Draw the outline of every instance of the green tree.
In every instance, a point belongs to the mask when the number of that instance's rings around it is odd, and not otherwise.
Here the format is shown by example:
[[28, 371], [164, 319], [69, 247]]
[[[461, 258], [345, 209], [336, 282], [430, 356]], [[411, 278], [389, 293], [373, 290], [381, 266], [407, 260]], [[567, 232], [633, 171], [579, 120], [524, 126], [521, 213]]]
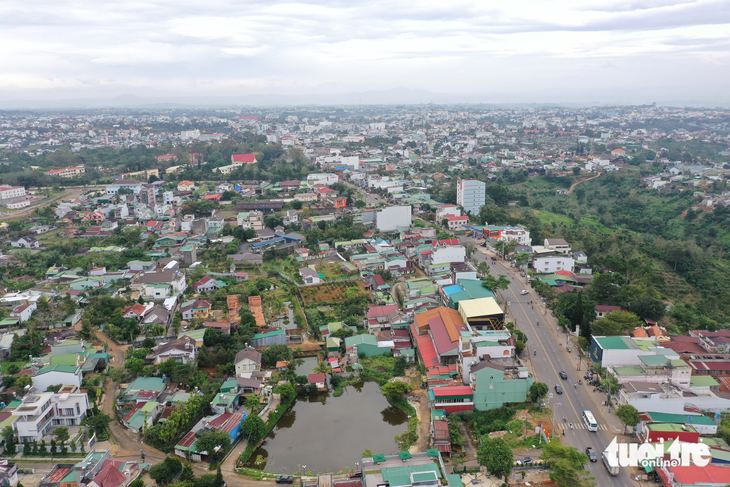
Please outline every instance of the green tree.
[[215, 480], [213, 486], [214, 487], [224, 487], [225, 483], [224, 478], [223, 478], [220, 465], [219, 465], [217, 469]]
[[608, 313], [603, 318], [595, 320], [592, 325], [592, 334], [609, 336], [624, 335], [634, 329], [641, 326], [642, 322], [640, 318], [631, 312], [619, 310]]
[[406, 393], [410, 391], [411, 389], [410, 385], [402, 381], [392, 381], [394, 382], [389, 382], [380, 387], [381, 391], [385, 397], [392, 401], [400, 398]]
[[228, 450], [230, 447], [230, 439], [229, 434], [223, 431], [213, 430], [198, 435], [196, 441], [196, 449], [200, 452], [207, 452], [208, 456], [217, 462]]
[[625, 427], [629, 426], [634, 427], [639, 423], [640, 419], [639, 413], [637, 409], [633, 406], [629, 404], [625, 404], [618, 407], [615, 413], [617, 417], [621, 420]]
[[138, 478], [134, 480], [129, 484], [129, 487], [145, 487], [145, 483], [144, 482], [141, 478]]
[[363, 200], [357, 199], [354, 204], [355, 208], [360, 209], [362, 209], [366, 207], [367, 206], [365, 202]]
[[491, 269], [489, 265], [486, 261], [482, 261], [477, 267], [477, 271], [478, 273], [482, 278], [488, 275], [489, 275]]
[[363, 459], [364, 458], [368, 458], [373, 456], [373, 454], [371, 450], [369, 449], [365, 449], [362, 454]]
[[53, 434], [56, 440], [62, 444], [69, 440], [70, 436], [68, 427], [62, 426], [57, 426], [54, 431]]
[[112, 420], [113, 419], [109, 416], [100, 412], [98, 412], [92, 416], [88, 416], [84, 419], [83, 423], [93, 429], [97, 436], [104, 434]]
[[297, 394], [296, 388], [290, 383], [286, 383], [274, 387], [273, 392], [277, 393], [281, 395], [282, 402], [289, 402], [295, 398]]
[[195, 475], [192, 466], [187, 462], [184, 463], [179, 479], [181, 481], [194, 481], [195, 479]]
[[262, 354], [262, 361], [266, 364], [271, 366], [275, 366], [278, 361], [289, 361], [292, 359], [293, 355], [291, 348], [286, 345], [282, 344], [274, 344], [265, 349]]
[[514, 461], [512, 450], [503, 438], [492, 438], [484, 437], [477, 451], [477, 458], [480, 465], [486, 467], [487, 471], [495, 475], [500, 478], [504, 476], [508, 476], [511, 472]]
[[546, 396], [549, 390], [549, 388], [547, 384], [540, 382], [534, 382], [530, 388], [529, 395], [530, 393], [530, 399], [533, 403], [537, 403], [541, 398]]
[[592, 487], [596, 484], [593, 482], [594, 478], [589, 476], [589, 471], [585, 470], [585, 466], [588, 462], [587, 456], [579, 451], [574, 447], [568, 446], [563, 446], [557, 438], [553, 438], [547, 443], [543, 444], [543, 452], [540, 458], [550, 467], [549, 478], [558, 485], [562, 487], [566, 486], [571, 487]]
[[500, 275], [497, 277], [490, 275], [486, 275], [482, 281], [482, 286], [494, 292], [499, 289], [504, 290], [509, 289], [510, 280], [506, 277], [504, 275]]
[[243, 421], [241, 425], [241, 437], [246, 439], [249, 444], [257, 444], [266, 434], [266, 425], [261, 417], [255, 414], [252, 414]]

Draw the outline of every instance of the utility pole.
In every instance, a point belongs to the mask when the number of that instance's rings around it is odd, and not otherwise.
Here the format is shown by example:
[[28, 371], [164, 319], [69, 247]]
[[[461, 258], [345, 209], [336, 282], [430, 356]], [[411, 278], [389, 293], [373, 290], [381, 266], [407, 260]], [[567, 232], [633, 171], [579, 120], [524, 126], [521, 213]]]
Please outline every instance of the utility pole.
[[555, 402], [554, 404], [553, 402], [553, 437], [555, 437], [556, 433], [556, 413], [557, 407], [563, 405], [559, 402]]

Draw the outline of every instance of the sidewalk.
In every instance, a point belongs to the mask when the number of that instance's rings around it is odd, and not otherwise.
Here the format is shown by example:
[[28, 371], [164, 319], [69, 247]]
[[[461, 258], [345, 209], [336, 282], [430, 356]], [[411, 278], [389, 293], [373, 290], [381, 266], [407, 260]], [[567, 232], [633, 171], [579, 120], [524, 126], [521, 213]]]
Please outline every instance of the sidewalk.
[[[552, 310], [548, 308], [544, 305], [540, 296], [530, 286], [529, 291], [529, 296], [535, 303], [536, 309], [542, 317], [542, 321], [548, 325], [557, 342], [563, 344], [560, 348], [572, 365], [574, 365], [575, 352], [578, 348], [571, 335], [571, 348], [572, 352], [568, 353], [565, 345], [563, 333], [559, 330], [557, 318], [553, 315]], [[594, 405], [592, 410], [599, 413], [605, 423], [610, 429], [612, 433], [619, 435], [624, 433], [624, 426], [618, 418], [613, 413], [614, 408], [605, 407], [601, 405], [606, 398], [606, 394], [602, 392], [592, 392], [592, 388], [589, 388], [589, 394]], [[519, 280], [519, 273], [509, 265], [504, 265], [502, 260], [495, 265], [501, 265], [515, 280]], [[584, 356], [581, 360], [581, 370], [586, 370], [588, 364]], [[591, 387], [584, 384], [583, 387]]]

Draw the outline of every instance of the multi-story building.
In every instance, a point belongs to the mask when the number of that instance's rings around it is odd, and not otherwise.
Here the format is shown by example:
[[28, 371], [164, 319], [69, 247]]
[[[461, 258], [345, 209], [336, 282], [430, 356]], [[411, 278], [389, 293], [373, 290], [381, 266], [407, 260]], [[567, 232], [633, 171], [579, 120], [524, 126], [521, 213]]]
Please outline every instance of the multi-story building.
[[62, 425], [67, 426], [79, 426], [85, 417], [89, 406], [88, 397], [85, 393], [79, 393], [76, 386], [65, 386], [57, 393], [48, 392], [38, 393], [32, 393], [25, 396], [22, 403], [13, 413], [18, 418], [15, 423], [15, 428], [17, 432], [19, 441], [23, 443], [36, 441], [40, 441], [53, 427]]
[[143, 183], [137, 180], [133, 179], [121, 179], [116, 181], [112, 184], [106, 187], [106, 191], [107, 195], [112, 196], [116, 195], [121, 189], [129, 190], [134, 194], [139, 194], [142, 190]]
[[485, 203], [486, 199], [486, 184], [476, 179], [466, 179], [458, 178], [457, 181], [457, 196], [456, 194], [457, 205], [461, 206], [466, 212], [470, 212], [473, 214], [477, 214]]
[[26, 191], [24, 187], [16, 187], [8, 186], [2, 185], [4, 186], [0, 186], [0, 205], [7, 206], [7, 204], [27, 199], [26, 198]]
[[62, 177], [63, 178], [72, 178], [80, 175], [85, 173], [85, 167], [70, 167], [66, 168], [46, 171], [45, 173], [46, 175]]

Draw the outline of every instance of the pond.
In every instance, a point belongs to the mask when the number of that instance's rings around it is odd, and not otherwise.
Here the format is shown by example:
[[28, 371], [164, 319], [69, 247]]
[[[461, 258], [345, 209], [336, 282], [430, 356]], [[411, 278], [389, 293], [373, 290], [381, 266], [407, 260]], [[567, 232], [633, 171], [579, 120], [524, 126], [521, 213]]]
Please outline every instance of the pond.
[[[407, 413], [390, 405], [380, 391], [376, 383], [368, 382], [360, 385], [346, 387], [342, 396], [334, 397], [329, 393], [298, 397], [291, 409], [285, 413], [260, 447], [251, 456], [245, 466], [280, 473], [296, 473], [300, 464], [306, 465], [306, 471], [317, 472], [336, 472], [355, 467], [365, 449], [369, 449], [374, 453], [394, 454], [399, 452], [393, 437], [405, 431], [408, 420]], [[255, 461], [260, 454], [264, 461], [256, 466]]]
[[313, 373], [314, 369], [318, 364], [318, 358], [315, 356], [309, 356], [307, 357], [302, 357], [301, 359], [304, 363], [296, 368], [297, 375], [301, 375], [306, 376]]

